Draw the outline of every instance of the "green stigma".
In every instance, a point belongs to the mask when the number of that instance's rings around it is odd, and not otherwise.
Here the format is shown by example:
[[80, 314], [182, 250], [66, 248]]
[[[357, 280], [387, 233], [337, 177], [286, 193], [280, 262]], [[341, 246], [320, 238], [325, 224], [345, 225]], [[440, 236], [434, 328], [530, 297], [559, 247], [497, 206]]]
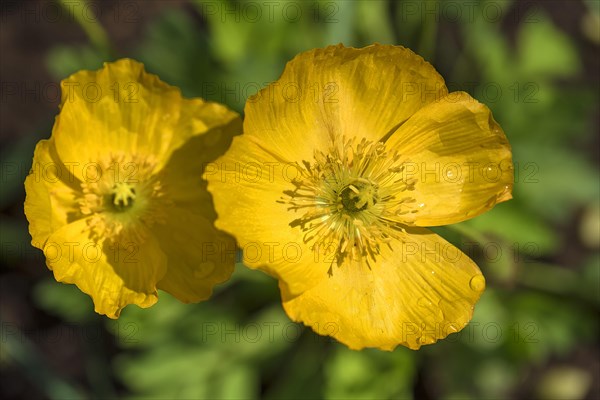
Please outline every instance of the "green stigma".
[[376, 194], [376, 188], [369, 182], [356, 181], [342, 189], [339, 198], [344, 209], [350, 212], [357, 212], [362, 211], [369, 207], [377, 203]]
[[112, 202], [115, 207], [117, 211], [123, 211], [129, 208], [133, 205], [136, 195], [134, 187], [128, 183], [119, 182], [115, 184], [111, 192]]

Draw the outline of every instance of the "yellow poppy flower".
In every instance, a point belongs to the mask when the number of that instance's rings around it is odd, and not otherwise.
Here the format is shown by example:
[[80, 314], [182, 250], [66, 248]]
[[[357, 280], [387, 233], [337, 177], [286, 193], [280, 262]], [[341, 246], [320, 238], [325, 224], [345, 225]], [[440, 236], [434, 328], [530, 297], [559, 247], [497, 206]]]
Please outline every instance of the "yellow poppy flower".
[[372, 347], [390, 350], [399, 344], [415, 349], [462, 329], [470, 320], [474, 306], [485, 287], [485, 279], [473, 261], [442, 238], [422, 227], [455, 223], [471, 218], [512, 197], [513, 172], [510, 147], [504, 134], [487, 107], [462, 92], [449, 94], [443, 80], [433, 67], [411, 51], [399, 46], [374, 45], [357, 50], [340, 45], [304, 52], [288, 63], [281, 77], [246, 102], [243, 135], [234, 138], [231, 148], [204, 172], [219, 215], [215, 226], [234, 235], [244, 252], [244, 263], [252, 268], [258, 268], [278, 278], [284, 308], [292, 320], [304, 322], [320, 334], [333, 336], [353, 349]]
[[228, 279], [233, 270], [234, 256], [225, 257], [236, 246], [233, 238], [215, 229], [212, 223], [216, 217], [211, 198], [201, 177], [204, 166], [225, 151], [234, 135], [241, 132], [241, 121], [238, 115], [224, 106], [199, 99], [184, 99], [178, 88], [165, 84], [155, 75], [146, 73], [142, 64], [124, 58], [95, 71], [80, 71], [61, 82], [62, 94], [60, 112], [56, 119], [50, 139], [40, 141], [35, 150], [32, 170], [25, 182], [26, 193], [25, 210], [33, 245], [44, 251], [47, 265], [53, 272], [57, 281], [75, 284], [93, 299], [96, 312], [116, 319], [127, 304], [149, 307], [158, 301], [157, 287], [185, 302], [195, 302], [208, 298], [214, 285]]

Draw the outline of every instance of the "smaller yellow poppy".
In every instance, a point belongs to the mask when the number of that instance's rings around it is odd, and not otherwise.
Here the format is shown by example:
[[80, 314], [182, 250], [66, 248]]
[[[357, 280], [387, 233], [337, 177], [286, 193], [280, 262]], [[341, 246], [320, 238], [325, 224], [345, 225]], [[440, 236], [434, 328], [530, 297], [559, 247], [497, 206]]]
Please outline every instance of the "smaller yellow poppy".
[[215, 216], [211, 198], [201, 177], [205, 165], [224, 152], [233, 136], [241, 132], [241, 120], [237, 114], [220, 104], [183, 98], [179, 89], [164, 83], [155, 75], [146, 73], [142, 64], [129, 58], [106, 64], [99, 71], [79, 71], [61, 82], [62, 94], [60, 109], [50, 138], [39, 142], [35, 150], [32, 170], [25, 182], [26, 193], [25, 210], [33, 245], [44, 251], [47, 266], [52, 270], [57, 281], [75, 284], [93, 299], [96, 312], [116, 319], [124, 306], [132, 304], [147, 308], [158, 300], [157, 288], [164, 290], [184, 302], [196, 302], [210, 297], [214, 285], [227, 280], [233, 271], [235, 243], [232, 238], [212, 227]]

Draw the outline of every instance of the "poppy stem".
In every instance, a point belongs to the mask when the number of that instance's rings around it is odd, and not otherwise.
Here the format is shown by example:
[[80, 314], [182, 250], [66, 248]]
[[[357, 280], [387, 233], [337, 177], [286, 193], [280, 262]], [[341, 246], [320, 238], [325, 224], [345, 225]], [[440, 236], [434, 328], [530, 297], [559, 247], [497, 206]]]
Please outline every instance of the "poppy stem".
[[66, 11], [71, 14], [71, 19], [76, 21], [84, 31], [95, 48], [103, 54], [109, 55], [111, 52], [111, 48], [107, 33], [99, 22], [98, 17], [96, 16], [91, 17], [90, 13], [89, 0], [83, 0], [75, 2], [64, 0], [59, 0], [59, 2]]

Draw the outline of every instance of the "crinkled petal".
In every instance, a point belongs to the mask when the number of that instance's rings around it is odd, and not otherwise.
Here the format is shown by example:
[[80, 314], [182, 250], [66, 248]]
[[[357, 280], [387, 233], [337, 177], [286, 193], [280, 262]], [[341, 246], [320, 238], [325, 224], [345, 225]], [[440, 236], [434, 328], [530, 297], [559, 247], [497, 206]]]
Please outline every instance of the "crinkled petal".
[[[124, 306], [133, 303], [145, 308], [157, 302], [157, 283], [163, 279], [163, 287], [185, 301], [194, 301], [208, 297], [213, 285], [228, 278], [235, 260], [223, 262], [211, 255], [207, 262], [195, 249], [185, 248], [196, 239], [208, 240], [222, 237], [233, 246], [232, 239], [216, 231], [211, 224], [215, 217], [210, 197], [201, 176], [205, 165], [224, 152], [233, 136], [241, 132], [241, 121], [238, 114], [221, 105], [197, 99], [183, 99], [179, 89], [165, 84], [156, 76], [145, 72], [142, 64], [127, 58], [106, 65], [99, 71], [80, 71], [62, 82], [61, 112], [56, 119], [51, 139], [38, 144], [34, 161], [34, 171], [26, 180], [27, 197], [25, 207], [34, 244], [44, 250], [48, 267], [53, 270], [57, 280], [75, 284], [93, 298], [97, 312], [116, 318]], [[161, 233], [161, 241], [156, 240], [155, 233]], [[191, 152], [185, 144], [194, 143]], [[165, 278], [168, 267], [174, 270]], [[184, 288], [177, 292], [177, 283]]]
[[[204, 133], [189, 139], [181, 147], [174, 151], [162, 170], [159, 174], [161, 182], [163, 182], [169, 193], [169, 198], [178, 207], [184, 207], [202, 214], [206, 218], [212, 220], [216, 218], [212, 198], [206, 188], [207, 184], [206, 180], [202, 179], [202, 175], [207, 167], [211, 172], [215, 167], [215, 159], [224, 154], [231, 144], [233, 137], [242, 131], [242, 124], [240, 119], [237, 117], [232, 119], [224, 118], [219, 125], [216, 120], [215, 126]], [[194, 119], [190, 118], [190, 124]]]
[[347, 48], [341, 45], [311, 50], [300, 54], [288, 63], [281, 77], [247, 101], [245, 111], [244, 132], [281, 159], [291, 161], [312, 160], [314, 149], [327, 149], [333, 137], [364, 137], [372, 141], [378, 141], [422, 107], [446, 94], [447, 89], [442, 78], [431, 65], [410, 50], [402, 47], [375, 44], [364, 48]]
[[26, 197], [24, 205], [25, 214], [29, 222], [29, 231], [32, 237], [32, 246], [42, 249], [47, 240], [54, 231], [82, 217], [77, 200], [82, 194], [79, 181], [59, 159], [52, 139], [39, 141], [35, 150], [31, 172], [27, 177], [25, 181]]
[[[86, 181], [88, 170], [111, 154], [132, 153], [153, 154], [158, 160], [166, 153], [174, 136], [174, 129], [180, 116], [181, 96], [179, 89], [165, 84], [156, 76], [145, 72], [142, 64], [129, 59], [124, 59], [111, 63], [105, 63], [104, 68], [97, 71], [79, 71], [61, 82], [62, 97], [61, 112], [57, 117], [53, 130], [57, 150], [63, 162], [77, 163], [76, 174], [82, 181]], [[95, 144], [92, 146], [82, 146], [83, 141]]]
[[291, 293], [300, 293], [317, 284], [330, 265], [323, 262], [311, 268], [307, 268], [315, 257], [301, 230], [290, 226], [293, 220], [301, 216], [303, 211], [296, 212], [288, 210], [289, 206], [280, 202], [285, 192], [294, 189], [292, 182], [298, 170], [296, 165], [283, 162], [257, 144], [247, 134], [235, 138], [226, 154], [208, 167], [204, 175], [208, 182], [208, 190], [212, 193], [218, 217], [216, 224], [217, 228], [234, 235], [244, 254], [243, 263], [252, 268], [259, 268], [284, 281], [287, 288]]
[[432, 343], [462, 329], [472, 317], [474, 306], [485, 287], [485, 280], [475, 263], [455, 247], [436, 235], [422, 228], [415, 228], [402, 235], [401, 241], [392, 241], [389, 248], [383, 245], [381, 255], [369, 265], [355, 261], [348, 261], [333, 270], [332, 277], [324, 276], [320, 284], [298, 296], [291, 295], [282, 287], [283, 307], [292, 320], [308, 325], [319, 334], [332, 336], [353, 349], [375, 347], [385, 350], [391, 350], [400, 344], [416, 350], [422, 345]]
[[157, 302], [158, 297], [156, 285], [165, 273], [167, 261], [158, 241], [151, 235], [147, 235], [143, 243], [131, 241], [115, 245], [105, 240], [92, 240], [87, 219], [82, 219], [63, 227], [51, 235], [44, 247], [47, 265], [52, 270], [57, 281], [76, 284], [79, 289], [92, 297], [97, 313], [104, 314], [111, 318], [118, 318], [122, 309], [129, 304], [135, 304], [143, 308], [149, 307]]
[[513, 168], [510, 145], [501, 127], [495, 122], [489, 109], [464, 92], [455, 92], [421, 109], [396, 131], [392, 135], [387, 143], [388, 148], [397, 150], [406, 161], [404, 173], [405, 178], [416, 180], [414, 190], [406, 194], [415, 199], [414, 205], [416, 210], [414, 224], [420, 226], [436, 226], [460, 222], [478, 215], [490, 209], [496, 204], [512, 198]]
[[241, 130], [241, 120], [235, 119], [231, 123], [212, 129], [203, 135], [192, 138], [173, 153], [172, 157], [161, 172], [161, 181], [169, 190], [169, 195], [175, 206], [166, 209], [166, 225], [159, 224], [153, 227], [153, 231], [165, 252], [175, 255], [170, 258], [168, 271], [159, 283], [159, 288], [166, 291], [186, 303], [204, 300], [210, 296], [213, 286], [228, 279], [233, 271], [236, 258], [236, 244], [232, 237], [214, 228], [216, 216], [211, 196], [206, 189], [207, 182], [200, 177], [205, 168], [213, 168], [216, 156], [223, 154], [230, 144], [232, 137]]
[[236, 256], [236, 246], [233, 238], [215, 229], [211, 221], [202, 216], [184, 209], [174, 208], [167, 213], [168, 225], [157, 226], [153, 231], [165, 252], [172, 255], [169, 259], [169, 264], [166, 274], [158, 284], [158, 288], [169, 293], [185, 303], [196, 302], [207, 299], [211, 296], [214, 285], [227, 281], [233, 272]]
[[[62, 82], [62, 102], [60, 115], [56, 119], [53, 134], [61, 160], [75, 164], [74, 173], [83, 181], [89, 180], [89, 175], [94, 173], [98, 163], [109, 156], [125, 153], [150, 155], [156, 160], [156, 171], [166, 163], [172, 152], [191, 137], [205, 132], [211, 128], [228, 122], [239, 117], [236, 113], [217, 103], [206, 102], [201, 99], [183, 99], [180, 90], [163, 82], [155, 75], [146, 73], [142, 64], [130, 59], [123, 59], [112, 63], [105, 63], [105, 67], [97, 71], [79, 71]], [[92, 146], [82, 146], [82, 140], [95, 144]]]

